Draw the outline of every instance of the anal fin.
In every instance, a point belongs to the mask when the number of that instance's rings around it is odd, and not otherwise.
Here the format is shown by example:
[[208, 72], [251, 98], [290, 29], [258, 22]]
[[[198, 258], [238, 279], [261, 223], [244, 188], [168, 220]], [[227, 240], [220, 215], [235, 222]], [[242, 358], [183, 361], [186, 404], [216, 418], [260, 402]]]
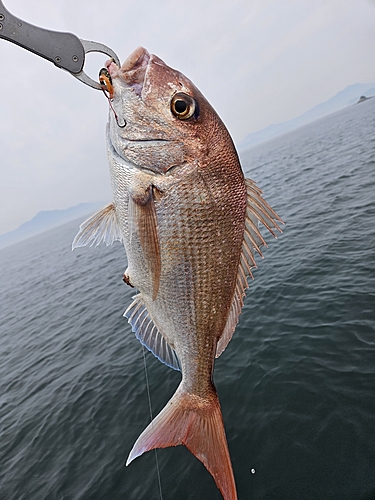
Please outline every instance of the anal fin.
[[170, 345], [165, 338], [160, 332], [154, 323], [148, 312], [146, 307], [140, 294], [133, 297], [133, 302], [124, 313], [132, 327], [132, 330], [135, 334], [138, 340], [162, 362], [168, 366], [176, 370], [181, 370], [179, 360], [175, 350]]

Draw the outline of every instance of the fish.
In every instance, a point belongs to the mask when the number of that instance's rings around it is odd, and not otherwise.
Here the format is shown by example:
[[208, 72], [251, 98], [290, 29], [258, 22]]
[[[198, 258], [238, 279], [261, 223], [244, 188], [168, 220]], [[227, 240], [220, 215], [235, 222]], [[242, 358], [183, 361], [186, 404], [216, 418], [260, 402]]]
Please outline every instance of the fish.
[[73, 242], [73, 248], [88, 245], [111, 244], [115, 241], [123, 241], [128, 263], [123, 279], [138, 291], [124, 314], [140, 342], [162, 362], [182, 374], [180, 385], [167, 404], [140, 435], [129, 454], [126, 465], [150, 449], [184, 445], [200, 460], [211, 474], [225, 500], [237, 500], [235, 480], [219, 401], [213, 378], [214, 360], [222, 354], [233, 336], [244, 302], [245, 291], [256, 265], [255, 254], [261, 255], [266, 242], [260, 230], [260, 222], [275, 238], [283, 221], [265, 200], [255, 182], [244, 177], [236, 149], [227, 129], [209, 102], [189, 79], [140, 46], [126, 60], [120, 68], [110, 59], [103, 70], [101, 82], [110, 102], [109, 117], [106, 132], [109, 167], [113, 193], [113, 201], [84, 222]]

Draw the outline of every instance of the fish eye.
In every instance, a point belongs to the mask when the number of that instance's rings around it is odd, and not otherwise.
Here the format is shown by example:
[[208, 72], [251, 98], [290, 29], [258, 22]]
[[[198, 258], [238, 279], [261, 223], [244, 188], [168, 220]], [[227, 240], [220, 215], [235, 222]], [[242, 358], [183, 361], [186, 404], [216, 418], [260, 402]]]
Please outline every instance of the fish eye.
[[103, 90], [104, 91], [108, 92], [110, 98], [112, 99], [114, 93], [112, 81], [110, 74], [106, 68], [102, 68], [99, 73], [99, 81], [101, 86]]
[[195, 100], [190, 96], [184, 93], [176, 93], [173, 97], [171, 101], [171, 110], [174, 116], [181, 120], [186, 120], [190, 118], [195, 114], [197, 106]]

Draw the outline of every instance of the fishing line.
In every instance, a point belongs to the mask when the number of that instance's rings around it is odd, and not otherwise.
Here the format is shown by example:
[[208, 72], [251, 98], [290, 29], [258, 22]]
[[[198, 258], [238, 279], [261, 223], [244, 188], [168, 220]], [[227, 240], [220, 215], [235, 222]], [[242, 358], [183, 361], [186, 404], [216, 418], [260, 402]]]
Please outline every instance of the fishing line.
[[[142, 346], [142, 350], [144, 363], [145, 373], [147, 392], [148, 398], [149, 410], [151, 421], [151, 426], [153, 426], [153, 419], [151, 401], [149, 383], [147, 367], [146, 361], [145, 350], [143, 343]], [[158, 450], [154, 449], [155, 453], [155, 457], [156, 465], [158, 480], [160, 496], [160, 499], [163, 500], [160, 472], [158, 460], [157, 451]]]

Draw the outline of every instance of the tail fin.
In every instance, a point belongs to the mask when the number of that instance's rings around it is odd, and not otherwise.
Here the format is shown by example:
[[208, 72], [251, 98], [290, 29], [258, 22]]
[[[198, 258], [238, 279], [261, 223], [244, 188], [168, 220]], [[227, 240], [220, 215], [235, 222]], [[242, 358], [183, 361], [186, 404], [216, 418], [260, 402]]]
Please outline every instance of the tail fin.
[[203, 463], [214, 479], [225, 500], [237, 500], [236, 488], [223, 422], [219, 401], [216, 392], [212, 391], [208, 399], [183, 391], [181, 384], [173, 397], [159, 414], [140, 435], [129, 455], [126, 465], [145, 452], [157, 448], [164, 448], [183, 444]]

